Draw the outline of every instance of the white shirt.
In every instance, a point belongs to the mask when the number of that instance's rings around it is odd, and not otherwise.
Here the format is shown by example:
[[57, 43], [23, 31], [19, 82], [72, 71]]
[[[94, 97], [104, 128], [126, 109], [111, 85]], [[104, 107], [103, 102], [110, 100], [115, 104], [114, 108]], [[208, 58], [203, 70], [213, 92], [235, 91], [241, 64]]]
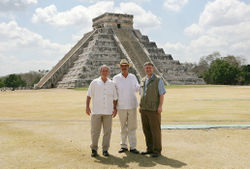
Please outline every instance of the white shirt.
[[137, 93], [140, 89], [137, 79], [135, 75], [129, 73], [127, 77], [126, 78], [120, 73], [115, 76], [114, 76], [113, 80], [116, 86], [118, 97], [118, 102], [117, 109], [132, 109], [137, 108], [138, 104], [136, 96], [136, 91]]
[[99, 78], [93, 80], [90, 84], [88, 90], [88, 96], [91, 97], [92, 101], [92, 114], [98, 114], [111, 115], [113, 111], [113, 101], [116, 100], [117, 100], [117, 94], [114, 82], [113, 82], [109, 79], [104, 83], [100, 76]]

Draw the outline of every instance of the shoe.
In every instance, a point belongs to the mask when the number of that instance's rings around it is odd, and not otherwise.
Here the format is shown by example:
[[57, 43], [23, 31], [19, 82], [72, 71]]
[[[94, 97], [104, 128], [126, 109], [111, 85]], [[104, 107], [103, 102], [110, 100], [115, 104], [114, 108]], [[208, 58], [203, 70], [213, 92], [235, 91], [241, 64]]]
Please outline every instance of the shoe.
[[150, 154], [154, 153], [151, 151], [144, 151], [146, 152], [141, 152], [142, 155]]
[[96, 150], [92, 150], [91, 157], [94, 157], [98, 156], [97, 151]]
[[122, 153], [128, 151], [128, 149], [126, 148], [121, 148], [118, 152], [118, 153]]
[[155, 158], [160, 156], [162, 154], [158, 153], [153, 153], [152, 152], [151, 157]]
[[130, 149], [130, 153], [131, 152], [135, 154], [139, 154], [139, 151], [136, 149]]
[[103, 151], [103, 155], [105, 156], [109, 156], [109, 155], [108, 151]]

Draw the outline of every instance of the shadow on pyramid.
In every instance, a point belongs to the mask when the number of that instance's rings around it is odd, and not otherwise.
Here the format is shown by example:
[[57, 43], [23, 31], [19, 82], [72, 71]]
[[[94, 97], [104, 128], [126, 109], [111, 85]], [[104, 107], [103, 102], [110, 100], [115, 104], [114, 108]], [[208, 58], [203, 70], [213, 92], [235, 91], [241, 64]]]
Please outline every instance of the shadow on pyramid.
[[165, 84], [204, 84], [203, 79], [198, 78], [194, 73], [187, 70], [185, 68], [179, 61], [174, 60], [170, 54], [166, 54], [162, 48], [158, 48], [155, 42], [151, 42], [147, 36], [142, 35], [140, 31], [133, 28], [133, 15], [110, 13], [105, 13], [93, 19], [93, 31], [86, 33], [80, 41], [44, 76], [41, 79], [35, 86], [36, 89], [43, 88], [75, 88], [88, 86], [91, 81], [99, 76], [99, 67], [104, 64], [108, 65], [111, 69], [111, 78], [116, 74], [120, 73], [120, 69], [117, 65], [121, 59], [127, 59], [132, 65], [130, 72], [135, 74], [139, 81], [145, 76], [145, 74], [143, 66], [145, 62], [150, 62], [154, 64], [155, 70], [155, 74], [161, 76]]

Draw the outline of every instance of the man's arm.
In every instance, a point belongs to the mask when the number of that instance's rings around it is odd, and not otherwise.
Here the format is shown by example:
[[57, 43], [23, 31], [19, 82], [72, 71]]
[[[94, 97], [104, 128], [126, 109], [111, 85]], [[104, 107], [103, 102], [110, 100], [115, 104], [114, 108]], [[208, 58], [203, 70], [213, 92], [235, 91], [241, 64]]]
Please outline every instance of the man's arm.
[[90, 103], [91, 97], [89, 96], [87, 96], [86, 101], [86, 114], [89, 115], [91, 114]]
[[140, 92], [140, 86], [136, 77], [134, 75], [134, 79], [135, 83], [134, 81], [135, 85], [135, 90], [136, 92]]
[[163, 81], [162, 80], [161, 78], [158, 84], [158, 90], [160, 97], [160, 101], [158, 109], [158, 110], [159, 115], [162, 111], [162, 108], [164, 100], [164, 95], [166, 92]]
[[113, 100], [113, 115], [112, 113], [113, 119], [117, 114], [117, 100]]
[[162, 108], [164, 100], [164, 94], [160, 95], [160, 100], [158, 110], [159, 115], [162, 111]]

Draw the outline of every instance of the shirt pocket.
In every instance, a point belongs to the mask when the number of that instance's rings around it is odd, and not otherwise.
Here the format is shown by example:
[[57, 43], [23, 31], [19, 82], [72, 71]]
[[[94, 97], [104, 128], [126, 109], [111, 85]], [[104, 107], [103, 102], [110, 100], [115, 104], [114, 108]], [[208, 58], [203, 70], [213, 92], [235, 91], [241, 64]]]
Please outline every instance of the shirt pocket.
[[112, 87], [108, 87], [107, 90], [107, 95], [110, 97], [114, 96], [113, 95], [113, 88]]

